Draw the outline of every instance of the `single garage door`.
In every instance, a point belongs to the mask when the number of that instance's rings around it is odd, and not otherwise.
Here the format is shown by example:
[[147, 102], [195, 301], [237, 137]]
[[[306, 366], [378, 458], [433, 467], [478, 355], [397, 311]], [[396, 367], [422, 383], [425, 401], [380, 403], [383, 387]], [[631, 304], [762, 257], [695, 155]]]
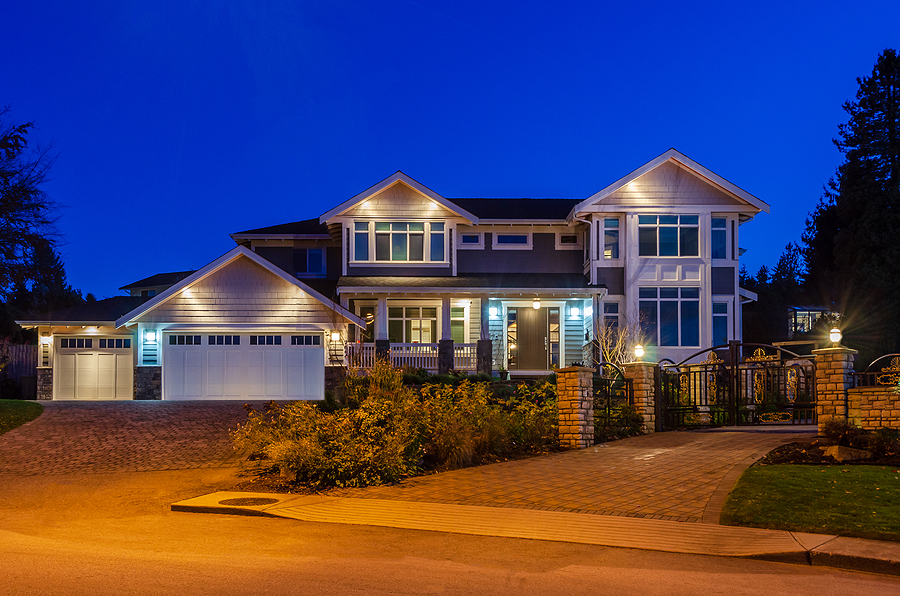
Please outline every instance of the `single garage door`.
[[133, 358], [130, 338], [101, 337], [79, 338], [56, 337], [55, 369], [54, 378], [56, 387], [54, 393], [55, 399], [103, 400], [133, 399]]
[[322, 334], [299, 334], [295, 335], [231, 333], [227, 334], [200, 334], [166, 333], [163, 339], [163, 365], [164, 399], [178, 400], [227, 399], [261, 400], [322, 399], [324, 395], [324, 343]]

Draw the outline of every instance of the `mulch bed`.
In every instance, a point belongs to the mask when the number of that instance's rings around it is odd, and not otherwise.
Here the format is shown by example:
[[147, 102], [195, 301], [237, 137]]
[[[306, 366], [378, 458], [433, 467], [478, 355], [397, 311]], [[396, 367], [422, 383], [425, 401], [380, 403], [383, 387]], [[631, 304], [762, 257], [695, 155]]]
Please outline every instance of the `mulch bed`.
[[808, 465], [827, 465], [838, 464], [843, 466], [852, 465], [875, 465], [900, 466], [900, 455], [891, 455], [879, 457], [873, 455], [872, 459], [842, 462], [836, 462], [832, 457], [824, 455], [825, 448], [834, 444], [834, 442], [819, 438], [791, 443], [774, 449], [753, 465], [793, 464]]

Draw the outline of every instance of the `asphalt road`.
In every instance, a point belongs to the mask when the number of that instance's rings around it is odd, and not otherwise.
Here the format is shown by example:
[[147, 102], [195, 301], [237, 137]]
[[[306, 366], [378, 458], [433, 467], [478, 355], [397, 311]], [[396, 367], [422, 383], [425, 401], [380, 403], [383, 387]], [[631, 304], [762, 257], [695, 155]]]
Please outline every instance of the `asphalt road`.
[[299, 523], [292, 520], [170, 512], [168, 508], [173, 501], [229, 487], [236, 481], [233, 468], [164, 471], [30, 476], [0, 475], [0, 595], [260, 594], [619, 594], [783, 594], [787, 595], [860, 594], [900, 594], [900, 578], [761, 561], [672, 554], [559, 543], [328, 524]]

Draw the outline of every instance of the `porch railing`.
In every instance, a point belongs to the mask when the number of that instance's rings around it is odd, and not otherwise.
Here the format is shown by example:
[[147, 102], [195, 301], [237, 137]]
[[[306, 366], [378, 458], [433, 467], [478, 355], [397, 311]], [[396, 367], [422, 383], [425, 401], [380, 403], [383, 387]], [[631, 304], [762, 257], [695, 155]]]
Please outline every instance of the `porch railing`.
[[[390, 358], [392, 365], [399, 368], [406, 367], [434, 371], [438, 371], [438, 344], [416, 343], [391, 343], [390, 348]], [[350, 366], [363, 369], [369, 369], [373, 367], [375, 362], [375, 345], [371, 343], [355, 343], [347, 345], [346, 350], [347, 361]], [[476, 344], [454, 344], [454, 351], [453, 366], [455, 370], [476, 370]]]

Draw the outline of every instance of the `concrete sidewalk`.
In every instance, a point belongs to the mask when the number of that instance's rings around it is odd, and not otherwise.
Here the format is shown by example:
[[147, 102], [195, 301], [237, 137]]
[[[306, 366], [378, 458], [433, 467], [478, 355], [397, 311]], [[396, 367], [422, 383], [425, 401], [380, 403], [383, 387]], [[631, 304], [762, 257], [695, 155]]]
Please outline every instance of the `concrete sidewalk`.
[[900, 576], [900, 543], [844, 538], [835, 536], [628, 517], [495, 507], [332, 497], [328, 496], [235, 492], [219, 492], [174, 503], [171, 507], [172, 511], [271, 516], [311, 522], [351, 524], [501, 537], [555, 541], [680, 553], [750, 558], [783, 562], [803, 563]]

